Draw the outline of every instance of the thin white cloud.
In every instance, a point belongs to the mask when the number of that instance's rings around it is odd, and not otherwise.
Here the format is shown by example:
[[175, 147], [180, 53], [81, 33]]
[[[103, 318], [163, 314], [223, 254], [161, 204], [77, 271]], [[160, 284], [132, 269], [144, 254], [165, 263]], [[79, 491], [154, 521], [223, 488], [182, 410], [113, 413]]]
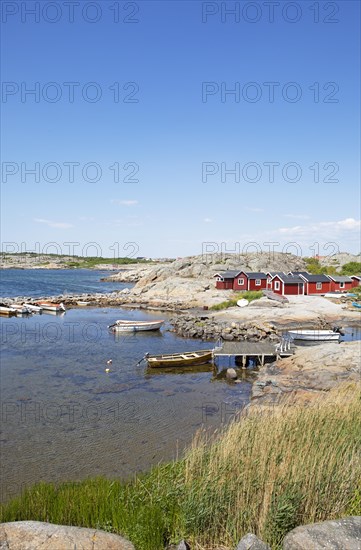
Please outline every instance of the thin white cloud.
[[311, 237], [324, 238], [346, 234], [346, 233], [359, 232], [361, 228], [361, 221], [353, 218], [346, 218], [348, 219], [336, 221], [321, 222], [305, 225], [299, 225], [291, 227], [287, 227], [279, 228], [278, 231], [282, 235], [306, 237]]
[[213, 220], [210, 218], [204, 218], [203, 222], [204, 221], [206, 223], [211, 223]]
[[68, 229], [75, 226], [72, 226], [74, 225], [64, 222], [58, 222], [50, 220], [43, 219], [37, 218], [32, 219], [37, 223], [45, 224], [49, 227], [61, 229]]
[[264, 212], [264, 209], [263, 208], [251, 207], [245, 207], [245, 210], [252, 212]]
[[138, 204], [138, 201], [136, 200], [127, 200], [115, 199], [111, 199], [111, 203], [114, 204], [122, 206], [133, 206]]

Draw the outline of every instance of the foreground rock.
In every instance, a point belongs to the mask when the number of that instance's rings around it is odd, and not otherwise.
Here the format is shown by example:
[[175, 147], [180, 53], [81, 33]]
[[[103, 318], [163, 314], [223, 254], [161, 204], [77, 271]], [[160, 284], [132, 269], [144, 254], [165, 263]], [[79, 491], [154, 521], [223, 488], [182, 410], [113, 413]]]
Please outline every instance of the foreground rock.
[[21, 521], [0, 524], [0, 550], [34, 550], [40, 548], [43, 550], [68, 550], [72, 549], [81, 550], [135, 550], [134, 546], [127, 540], [122, 537], [102, 531], [94, 529], [57, 525], [44, 522], [30, 521]]
[[236, 550], [271, 550], [270, 546], [266, 544], [257, 537], [256, 535], [249, 533], [242, 538], [237, 546]]
[[360, 550], [361, 546], [361, 516], [352, 516], [342, 519], [329, 521], [297, 527], [293, 530], [285, 537], [283, 545], [284, 550], [312, 550]]
[[360, 381], [361, 377], [360, 350], [360, 341], [352, 342], [326, 343], [311, 347], [297, 348], [295, 355], [278, 361], [277, 364], [265, 365], [261, 367], [257, 382], [253, 385], [251, 406], [260, 405], [277, 404], [292, 400], [293, 402], [306, 403], [310, 401], [319, 393], [326, 392], [342, 382], [349, 381]]

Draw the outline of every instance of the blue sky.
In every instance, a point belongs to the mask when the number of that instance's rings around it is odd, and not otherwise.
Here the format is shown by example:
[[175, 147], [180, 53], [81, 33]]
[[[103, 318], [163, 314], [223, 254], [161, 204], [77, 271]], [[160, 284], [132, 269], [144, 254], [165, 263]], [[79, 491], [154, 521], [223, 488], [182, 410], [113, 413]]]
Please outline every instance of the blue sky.
[[360, 109], [359, 102], [360, 3], [356, 2], [275, 2], [273, 20], [266, 2], [202, 2], [196, 1], [74, 2], [72, 23], [69, 2], [50, 2], [2, 2], [2, 236], [3, 250], [42, 250], [50, 243], [57, 243], [59, 251], [113, 256], [115, 250], [122, 256], [178, 257], [210, 251], [243, 250], [251, 243], [257, 243], [248, 250], [287, 250], [311, 256], [317, 250], [324, 256], [335, 250], [359, 252]]

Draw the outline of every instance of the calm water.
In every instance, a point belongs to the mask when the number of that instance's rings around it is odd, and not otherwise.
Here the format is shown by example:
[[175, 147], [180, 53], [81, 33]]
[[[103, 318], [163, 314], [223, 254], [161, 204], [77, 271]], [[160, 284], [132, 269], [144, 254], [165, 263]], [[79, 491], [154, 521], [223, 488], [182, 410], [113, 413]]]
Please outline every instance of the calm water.
[[[20, 492], [26, 485], [39, 481], [80, 480], [92, 476], [125, 477], [137, 471], [145, 470], [160, 461], [174, 458], [191, 440], [194, 433], [202, 426], [213, 429], [224, 424], [248, 401], [253, 377], [252, 373], [245, 373], [243, 382], [235, 386], [215, 376], [211, 366], [204, 366], [189, 370], [155, 370], [148, 372], [144, 363], [136, 365], [146, 352], [159, 353], [208, 348], [210, 343], [182, 339], [167, 330], [167, 323], [159, 333], [114, 336], [106, 327], [118, 318], [156, 319], [157, 315], [137, 311], [96, 308], [71, 309], [63, 315], [35, 315], [28, 318], [2, 318], [0, 322], [2, 343], [1, 380], [2, 426], [0, 438], [2, 473], [0, 497], [4, 500]], [[109, 358], [113, 361], [109, 375], [105, 371]]]
[[30, 270], [8, 269], [4, 270], [0, 270], [0, 296], [7, 297], [25, 296], [29, 297], [52, 296], [63, 294], [94, 293], [106, 293], [132, 286], [128, 284], [100, 281], [101, 278], [108, 276], [111, 272], [107, 271], [91, 270], [84, 269], [70, 270], [57, 269], [53, 270], [36, 269]]

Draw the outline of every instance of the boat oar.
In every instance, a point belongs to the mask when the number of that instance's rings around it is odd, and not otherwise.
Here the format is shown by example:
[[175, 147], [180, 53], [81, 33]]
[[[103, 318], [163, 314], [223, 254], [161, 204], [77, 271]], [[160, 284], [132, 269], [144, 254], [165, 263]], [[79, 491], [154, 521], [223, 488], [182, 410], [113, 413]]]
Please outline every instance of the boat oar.
[[144, 359], [145, 360], [149, 355], [149, 353], [146, 353], [138, 362], [136, 365], [136, 367], [140, 365]]

